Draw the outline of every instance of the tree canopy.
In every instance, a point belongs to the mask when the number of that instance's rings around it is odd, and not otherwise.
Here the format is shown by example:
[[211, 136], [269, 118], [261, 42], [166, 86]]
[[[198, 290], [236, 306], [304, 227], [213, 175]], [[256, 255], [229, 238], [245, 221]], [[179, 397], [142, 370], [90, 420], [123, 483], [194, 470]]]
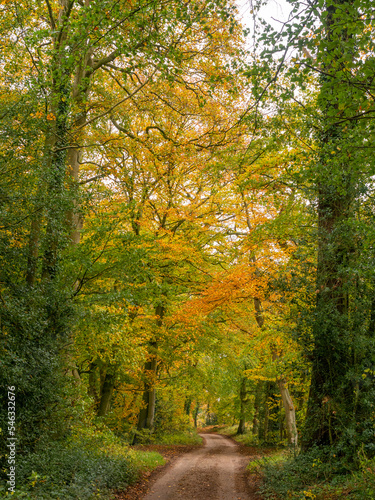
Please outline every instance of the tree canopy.
[[374, 37], [372, 0], [290, 0], [290, 13], [277, 30], [261, 17], [263, 1], [252, 1], [252, 29], [242, 26], [237, 4], [230, 0], [199, 1], [151, 0], [5, 0], [0, 3], [0, 135], [0, 299], [1, 461], [7, 462], [8, 387], [16, 387], [18, 451], [23, 454], [33, 453], [46, 440], [66, 439], [76, 426], [104, 425], [133, 444], [169, 429], [185, 429], [195, 422], [237, 424], [240, 435], [249, 428], [257, 441], [283, 441], [307, 454], [316, 447], [355, 463], [361, 451], [374, 456], [375, 285], [374, 262]]

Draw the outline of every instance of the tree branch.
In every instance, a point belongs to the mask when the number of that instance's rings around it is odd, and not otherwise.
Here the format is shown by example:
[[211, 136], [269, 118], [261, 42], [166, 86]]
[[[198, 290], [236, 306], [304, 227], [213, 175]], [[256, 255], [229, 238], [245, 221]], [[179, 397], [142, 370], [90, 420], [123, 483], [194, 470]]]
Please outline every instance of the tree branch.
[[49, 0], [45, 0], [45, 2], [47, 6], [50, 20], [52, 29], [55, 30], [56, 28], [55, 19], [54, 21], [52, 9], [50, 4]]
[[145, 86], [146, 86], [156, 72], [156, 69], [145, 82], [132, 93], [128, 95], [128, 96], [121, 100], [104, 112], [94, 117], [87, 121], [75, 130], [79, 130], [98, 119], [99, 119], [109, 114], [117, 107], [133, 97], [135, 95]]

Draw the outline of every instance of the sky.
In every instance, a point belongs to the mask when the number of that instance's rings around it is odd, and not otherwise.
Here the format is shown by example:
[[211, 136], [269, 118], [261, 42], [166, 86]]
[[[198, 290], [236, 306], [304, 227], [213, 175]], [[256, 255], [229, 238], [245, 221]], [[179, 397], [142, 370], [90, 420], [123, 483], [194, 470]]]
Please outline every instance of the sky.
[[[286, 0], [269, 0], [260, 10], [259, 15], [276, 29], [281, 27], [280, 21], [285, 22], [291, 9], [291, 5], [286, 2]], [[252, 30], [253, 22], [251, 11], [253, 3], [256, 3], [256, 0], [236, 0], [239, 9], [240, 17], [244, 25]]]

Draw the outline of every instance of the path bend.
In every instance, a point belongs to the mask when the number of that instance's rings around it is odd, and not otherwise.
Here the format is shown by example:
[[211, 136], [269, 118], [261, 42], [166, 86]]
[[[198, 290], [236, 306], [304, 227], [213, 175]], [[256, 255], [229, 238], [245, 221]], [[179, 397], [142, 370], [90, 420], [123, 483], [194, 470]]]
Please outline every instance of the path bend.
[[245, 470], [248, 458], [240, 454], [238, 445], [230, 439], [217, 434], [200, 434], [204, 441], [204, 446], [179, 457], [151, 487], [144, 500], [251, 500], [245, 475]]

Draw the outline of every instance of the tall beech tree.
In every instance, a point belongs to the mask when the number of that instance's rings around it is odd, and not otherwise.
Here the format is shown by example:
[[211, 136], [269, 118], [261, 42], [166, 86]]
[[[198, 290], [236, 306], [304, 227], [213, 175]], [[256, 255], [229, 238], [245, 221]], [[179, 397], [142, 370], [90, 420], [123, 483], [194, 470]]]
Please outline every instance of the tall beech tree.
[[[176, 80], [166, 83], [162, 72], [156, 73], [152, 82], [111, 113], [109, 124], [104, 121], [101, 128], [93, 132], [98, 135], [107, 130], [107, 143], [97, 151], [101, 164], [97, 175], [98, 158], [88, 155], [84, 168], [86, 178], [102, 186], [94, 188], [87, 182], [87, 190], [100, 204], [87, 203], [100, 215], [87, 215], [87, 236], [80, 251], [98, 253], [90, 245], [104, 237], [103, 245], [108, 245], [104, 258], [94, 259], [95, 267], [86, 270], [79, 282], [80, 294], [91, 293], [93, 288], [103, 287], [103, 278], [99, 272], [97, 283], [90, 278], [102, 266], [106, 280], [113, 283], [113, 294], [124, 298], [127, 302], [133, 330], [140, 328], [140, 343], [144, 345], [145, 327], [148, 335], [148, 346], [141, 383], [144, 387], [143, 406], [139, 413], [138, 429], [153, 428], [156, 383], [160, 373], [159, 366], [166, 363], [166, 349], [171, 356], [171, 345], [179, 343], [177, 335], [168, 339], [165, 331], [170, 329], [168, 317], [175, 302], [202, 285], [209, 275], [208, 269], [214, 262], [212, 247], [220, 237], [221, 220], [226, 218], [225, 210], [221, 209], [220, 188], [227, 183], [212, 174], [208, 166], [216, 163], [218, 151], [237, 140], [241, 130], [233, 127], [235, 120], [229, 112], [228, 103], [236, 103], [236, 92], [232, 92], [233, 75], [219, 64], [222, 59], [239, 54], [240, 30], [218, 17], [211, 17], [216, 36], [210, 37], [196, 29], [185, 41], [197, 53], [181, 64]], [[110, 89], [116, 95], [124, 89], [110, 68], [101, 81], [103, 91]], [[111, 228], [111, 237], [107, 239], [106, 231], [97, 229], [103, 222], [106, 226], [108, 220], [117, 220], [117, 227]], [[88, 338], [88, 354], [92, 348], [92, 361], [98, 356], [97, 344]], [[91, 364], [91, 381], [100, 370], [99, 363]], [[145, 314], [151, 319], [147, 325], [138, 319]], [[103, 352], [101, 362], [110, 360], [111, 354]], [[142, 259], [138, 262], [131, 256], [133, 252]], [[100, 200], [104, 193], [108, 193], [108, 200]], [[106, 273], [104, 261], [110, 269]], [[116, 377], [111, 379], [113, 386], [116, 382]], [[121, 379], [121, 366], [117, 372]], [[108, 178], [101, 184], [101, 177]]]
[[[371, 411], [371, 404], [365, 403], [368, 396], [359, 393], [358, 381], [367, 366], [372, 364], [375, 354], [371, 337], [367, 337], [367, 317], [363, 286], [355, 277], [361, 264], [360, 256], [363, 236], [356, 222], [360, 198], [364, 191], [366, 173], [371, 173], [373, 166], [367, 172], [360, 163], [369, 161], [350, 144], [352, 138], [364, 133], [363, 126], [359, 132], [357, 123], [364, 98], [363, 91], [357, 89], [354, 81], [337, 82], [338, 74], [348, 72], [356, 74], [361, 70], [361, 54], [357, 49], [358, 37], [362, 36], [363, 21], [358, 21], [367, 14], [361, 10], [367, 5], [359, 5], [354, 2], [328, 1], [321, 12], [322, 25], [321, 38], [317, 51], [317, 63], [320, 67], [318, 105], [320, 113], [319, 130], [317, 137], [318, 154], [316, 167], [312, 170], [316, 187], [318, 224], [318, 247], [316, 320], [313, 326], [314, 343], [311, 388], [305, 428], [304, 446], [341, 444], [341, 446], [359, 443], [352, 433], [362, 433], [368, 424], [363, 423], [363, 429], [359, 429], [358, 420], [367, 419], [365, 414]], [[363, 356], [365, 344], [367, 353]], [[361, 318], [365, 325], [361, 326]]]
[[[372, 79], [374, 74], [372, 8], [371, 2], [328, 0], [307, 5], [294, 1], [289, 19], [276, 34], [269, 25], [265, 28], [260, 39], [265, 60], [247, 74], [254, 79], [254, 91], [258, 101], [273, 101], [276, 94], [281, 98], [276, 108], [285, 109], [286, 103], [294, 102], [299, 108], [298, 114], [305, 117], [306, 127], [301, 127], [296, 137], [296, 144], [300, 143], [301, 169], [296, 169], [294, 175], [285, 177], [285, 182], [293, 183], [310, 202], [315, 211], [316, 221], [317, 266], [316, 270], [315, 307], [301, 312], [308, 321], [312, 336], [307, 333], [299, 338], [304, 342], [312, 364], [312, 376], [309, 402], [303, 438], [303, 446], [306, 451], [316, 445], [338, 447], [341, 453], [352, 455], [362, 445], [372, 454], [370, 431], [373, 410], [371, 386], [359, 381], [373, 363], [375, 353], [372, 336], [368, 329], [371, 312], [370, 302], [372, 274], [368, 267], [372, 256], [367, 250], [373, 232], [364, 229], [360, 207], [373, 190], [368, 180], [373, 175], [374, 167], [369, 141], [373, 136], [372, 114], [374, 110]], [[308, 143], [310, 147], [310, 155], [306, 155], [301, 151]], [[310, 106], [315, 93], [316, 105]], [[260, 68], [265, 70], [261, 77]]]
[[[52, 408], [58, 392], [51, 389], [54, 385], [61, 387], [62, 383], [54, 382], [56, 374], [63, 371], [56, 365], [68, 362], [60, 350], [70, 345], [71, 321], [74, 317], [71, 299], [79, 287], [69, 256], [69, 248], [79, 242], [79, 231], [82, 225], [80, 191], [80, 168], [84, 158], [81, 152], [91, 150], [94, 125], [146, 86], [157, 71], [170, 81], [177, 77], [182, 60], [192, 57], [185, 44], [192, 32], [198, 32], [198, 26], [209, 34], [208, 20], [211, 15], [231, 24], [231, 5], [226, 2], [210, 2], [190, 1], [184, 4], [172, 1], [87, 1], [47, 0], [43, 2], [4, 2], [1, 6], [2, 21], [1, 26], [4, 49], [2, 88], [11, 90], [12, 102], [3, 104], [4, 141], [13, 149], [12, 167], [6, 166], [9, 161], [4, 152], [2, 159], [8, 177], [3, 183], [4, 193], [9, 179], [17, 169], [21, 173], [20, 185], [30, 184], [28, 191], [22, 186], [22, 197], [18, 196], [17, 187], [4, 198], [5, 205], [3, 227], [22, 234], [17, 243], [19, 251], [7, 254], [7, 264], [2, 271], [2, 322], [3, 332], [2, 347], [6, 362], [2, 367], [2, 385], [13, 385], [15, 378], [26, 381], [19, 391], [25, 396], [18, 399], [20, 437], [35, 445], [37, 432], [44, 417], [36, 410], [34, 419], [28, 424], [29, 405], [40, 398], [37, 408]], [[103, 100], [99, 83], [103, 73], [110, 68], [123, 88], [122, 96], [111, 94], [112, 100]], [[8, 215], [15, 196], [20, 204], [13, 216]], [[22, 338], [29, 338], [32, 348], [25, 348]], [[12, 273], [13, 260], [17, 260], [17, 274]], [[34, 432], [27, 432], [31, 424]], [[4, 246], [10, 241], [5, 237]]]

